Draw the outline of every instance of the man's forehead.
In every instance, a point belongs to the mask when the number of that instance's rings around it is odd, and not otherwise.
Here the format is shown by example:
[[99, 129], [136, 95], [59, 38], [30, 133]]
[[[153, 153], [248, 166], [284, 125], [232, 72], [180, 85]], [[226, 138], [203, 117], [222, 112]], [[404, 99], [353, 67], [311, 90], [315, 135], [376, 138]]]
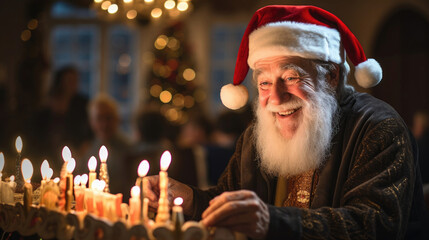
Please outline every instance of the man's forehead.
[[301, 72], [305, 69], [304, 68], [308, 67], [309, 60], [298, 57], [290, 57], [283, 56], [279, 57], [271, 57], [262, 59], [256, 62], [254, 71], [257, 75], [271, 69], [273, 67], [278, 69], [287, 70], [289, 69]]

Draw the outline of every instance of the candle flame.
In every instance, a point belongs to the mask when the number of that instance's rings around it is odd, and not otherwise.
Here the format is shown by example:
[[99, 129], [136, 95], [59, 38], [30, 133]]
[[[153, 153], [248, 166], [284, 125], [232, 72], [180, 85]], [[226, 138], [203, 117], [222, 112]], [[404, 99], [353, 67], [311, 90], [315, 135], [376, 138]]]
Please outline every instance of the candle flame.
[[47, 172], [47, 176], [46, 174], [47, 180], [50, 180], [53, 175], [53, 169], [51, 168], [49, 168]]
[[86, 186], [86, 185], [88, 181], [88, 175], [87, 174], [83, 174], [82, 176], [81, 174], [81, 185]]
[[98, 189], [96, 190], [100, 191], [103, 191], [106, 185], [106, 182], [104, 180], [100, 180], [98, 183]]
[[10, 182], [14, 182], [15, 178], [14, 174], [13, 176], [12, 174], [9, 179], [10, 179]]
[[58, 177], [57, 177], [52, 181], [57, 184], [60, 182], [60, 178]]
[[166, 171], [168, 168], [171, 162], [171, 153], [168, 151], [166, 151], [162, 154], [160, 162], [160, 167], [162, 171]]
[[74, 184], [75, 186], [79, 186], [81, 182], [81, 176], [80, 175], [76, 175], [74, 179]]
[[66, 146], [64, 146], [62, 150], [62, 154], [63, 160], [67, 162], [68, 161], [72, 158], [72, 155], [70, 149]]
[[149, 170], [149, 162], [147, 160], [143, 160], [139, 165], [138, 169], [138, 173], [139, 177], [143, 177], [146, 176]]
[[31, 178], [33, 174], [33, 166], [29, 159], [26, 158], [22, 161], [21, 166], [22, 174], [25, 182], [30, 182]]
[[182, 205], [183, 201], [183, 198], [179, 197], [178, 197], [174, 199], [174, 205], [177, 206]]
[[98, 188], [98, 187], [100, 180], [96, 179], [92, 182], [91, 189], [93, 190], [97, 190]]
[[131, 190], [131, 195], [134, 199], [135, 198], [139, 197], [140, 193], [140, 187], [138, 186], [133, 186]]
[[4, 155], [1, 151], [0, 154], [0, 171], [1, 173], [4, 167], [5, 162], [4, 157]]
[[41, 167], [41, 174], [43, 179], [46, 180], [47, 178], [48, 173], [50, 168], [49, 165], [48, 161], [46, 159], [42, 162]]
[[100, 147], [99, 154], [100, 160], [103, 164], [104, 163], [107, 161], [108, 153], [107, 149], [104, 145]]
[[70, 159], [67, 164], [67, 171], [68, 173], [72, 173], [74, 171], [76, 164], [76, 162], [74, 158], [70, 158]]
[[20, 154], [22, 150], [23, 146], [22, 138], [19, 136], [16, 138], [15, 146], [18, 153]]
[[94, 172], [97, 166], [97, 161], [95, 157], [93, 156], [89, 159], [88, 164], [88, 166], [89, 170], [93, 172], [93, 170]]

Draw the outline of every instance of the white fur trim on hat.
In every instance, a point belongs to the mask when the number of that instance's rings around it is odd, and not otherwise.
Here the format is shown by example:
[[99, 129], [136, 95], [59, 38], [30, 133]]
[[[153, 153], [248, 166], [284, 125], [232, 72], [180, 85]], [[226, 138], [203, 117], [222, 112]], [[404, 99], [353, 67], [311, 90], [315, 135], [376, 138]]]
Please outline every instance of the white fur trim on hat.
[[248, 64], [253, 70], [255, 62], [260, 59], [273, 56], [298, 56], [303, 58], [320, 60], [333, 62], [339, 64], [344, 62], [344, 54], [341, 45], [341, 40], [339, 32], [335, 29], [313, 24], [286, 21], [271, 23], [253, 31], [249, 36], [249, 49]]
[[224, 105], [228, 108], [234, 110], [236, 110], [246, 105], [249, 95], [247, 89], [244, 85], [239, 85], [227, 84], [222, 87], [220, 93], [220, 97], [223, 104]]
[[354, 75], [356, 80], [358, 84], [364, 88], [368, 88], [372, 87], [376, 85], [381, 81], [382, 77], [382, 69], [378, 62], [376, 60], [372, 59], [367, 59], [367, 60], [361, 63], [355, 67], [355, 71]]

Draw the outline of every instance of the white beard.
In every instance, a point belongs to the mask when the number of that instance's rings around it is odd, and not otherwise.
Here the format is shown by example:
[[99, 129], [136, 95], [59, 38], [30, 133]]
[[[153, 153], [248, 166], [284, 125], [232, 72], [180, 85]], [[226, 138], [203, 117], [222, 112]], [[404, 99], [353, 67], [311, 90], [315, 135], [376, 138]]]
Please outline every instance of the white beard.
[[[286, 177], [296, 175], [317, 168], [322, 165], [328, 153], [332, 136], [333, 136], [337, 118], [336, 116], [338, 104], [336, 99], [333, 93], [329, 93], [329, 90], [320, 90], [314, 94], [311, 100], [305, 101], [293, 95], [292, 99], [279, 107], [266, 105], [268, 106], [262, 109], [256, 101], [256, 114], [257, 118], [255, 130], [257, 152], [261, 161], [260, 163], [263, 170], [269, 174], [275, 176], [281, 176]], [[272, 111], [279, 111], [279, 109], [291, 109], [298, 106], [302, 106], [303, 119], [295, 133], [291, 139], [287, 139], [282, 136], [277, 125], [276, 119]], [[327, 87], [322, 88], [327, 89]]]

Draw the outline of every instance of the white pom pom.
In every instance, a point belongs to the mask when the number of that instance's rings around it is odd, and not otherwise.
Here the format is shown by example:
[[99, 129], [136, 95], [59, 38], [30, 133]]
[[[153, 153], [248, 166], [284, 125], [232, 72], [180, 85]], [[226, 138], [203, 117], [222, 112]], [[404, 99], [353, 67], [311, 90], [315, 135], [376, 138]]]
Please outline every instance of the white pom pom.
[[361, 86], [365, 88], [369, 88], [374, 86], [378, 84], [381, 81], [382, 77], [382, 71], [381, 67], [377, 61], [373, 59], [368, 59], [364, 62], [363, 62], [356, 66], [355, 71], [355, 76], [357, 83]]
[[221, 88], [220, 95], [221, 100], [224, 105], [228, 108], [234, 110], [236, 110], [246, 105], [248, 98], [248, 92], [245, 86], [241, 85], [239, 85], [227, 84]]

